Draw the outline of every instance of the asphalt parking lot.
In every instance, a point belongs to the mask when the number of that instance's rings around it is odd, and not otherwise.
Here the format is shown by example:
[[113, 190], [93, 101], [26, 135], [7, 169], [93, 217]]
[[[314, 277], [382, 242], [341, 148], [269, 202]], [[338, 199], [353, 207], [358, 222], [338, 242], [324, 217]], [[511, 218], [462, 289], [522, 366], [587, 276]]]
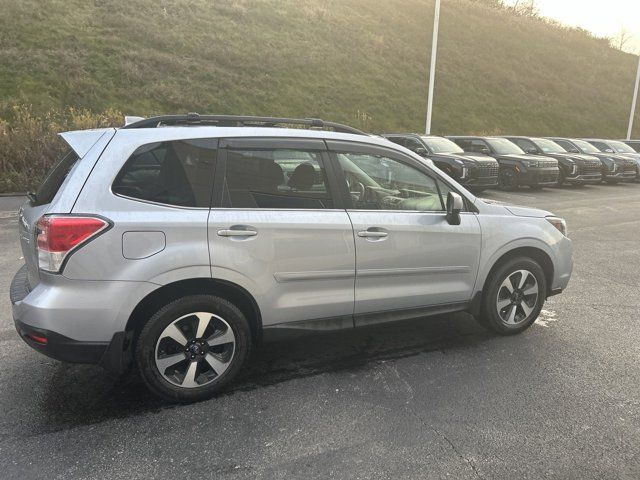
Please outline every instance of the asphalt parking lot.
[[485, 192], [483, 196], [513, 203], [544, 208], [566, 217], [575, 250], [575, 270], [567, 292], [549, 299], [540, 319], [525, 334], [504, 339], [484, 331], [466, 314], [442, 316], [345, 333], [319, 335], [271, 343], [260, 348], [238, 380], [219, 398], [188, 406], [168, 406], [151, 397], [136, 378], [112, 379], [97, 367], [63, 364], [35, 353], [18, 338], [12, 323], [8, 293], [10, 279], [22, 262], [17, 239], [17, 198], [0, 198], [0, 470], [2, 478], [90, 479], [199, 478], [470, 478], [640, 478], [640, 248], [640, 184], [509, 192]]

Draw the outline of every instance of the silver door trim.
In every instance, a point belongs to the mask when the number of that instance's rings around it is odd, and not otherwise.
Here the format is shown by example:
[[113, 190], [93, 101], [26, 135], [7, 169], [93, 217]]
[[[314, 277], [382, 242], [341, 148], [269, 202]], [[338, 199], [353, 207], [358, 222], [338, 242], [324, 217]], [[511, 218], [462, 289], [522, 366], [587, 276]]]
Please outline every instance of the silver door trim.
[[274, 273], [275, 280], [279, 283], [283, 283], [296, 281], [319, 280], [328, 280], [350, 278], [354, 278], [355, 274], [354, 270], [334, 270], [332, 271], [318, 271], [296, 272], [278, 272]]
[[356, 277], [374, 277], [379, 276], [410, 275], [433, 274], [467, 273], [471, 270], [468, 266], [445, 266], [441, 267], [423, 267], [401, 268], [379, 269], [364, 269], [356, 271]]

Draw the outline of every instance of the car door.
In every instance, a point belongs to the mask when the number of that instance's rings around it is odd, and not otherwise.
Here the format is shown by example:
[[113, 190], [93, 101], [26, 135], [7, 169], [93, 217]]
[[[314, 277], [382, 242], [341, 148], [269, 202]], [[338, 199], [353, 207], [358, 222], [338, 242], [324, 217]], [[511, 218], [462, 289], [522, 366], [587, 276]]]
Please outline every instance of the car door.
[[220, 140], [220, 169], [216, 171], [214, 203], [209, 220], [209, 239], [212, 276], [234, 282], [248, 290], [255, 297], [261, 312], [263, 326], [318, 319], [337, 319], [341, 326], [353, 326], [352, 318], [354, 298], [355, 250], [352, 227], [340, 197], [333, 194], [337, 189], [324, 142], [317, 139], [239, 139]]
[[345, 176], [347, 211], [353, 225], [356, 245], [355, 311], [357, 324], [410, 316], [438, 307], [459, 306], [470, 300], [477, 273], [481, 243], [479, 223], [474, 213], [462, 212], [460, 225], [450, 225], [447, 221], [443, 197], [451, 188], [430, 170], [413, 159], [393, 150], [346, 142], [332, 141], [328, 143], [336, 170]]

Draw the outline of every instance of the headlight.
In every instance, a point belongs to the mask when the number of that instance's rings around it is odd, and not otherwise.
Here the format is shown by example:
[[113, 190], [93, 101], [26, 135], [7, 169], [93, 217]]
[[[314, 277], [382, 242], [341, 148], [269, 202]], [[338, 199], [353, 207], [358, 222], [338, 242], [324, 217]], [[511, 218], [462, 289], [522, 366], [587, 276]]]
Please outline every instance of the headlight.
[[566, 221], [563, 218], [550, 216], [549, 217], [545, 217], [548, 222], [550, 223], [559, 231], [565, 236], [568, 236], [568, 233]]
[[604, 164], [608, 167], [609, 170], [613, 172], [616, 171], [617, 167], [617, 164], [616, 164], [614, 159], [609, 157], [604, 157], [603, 160]]

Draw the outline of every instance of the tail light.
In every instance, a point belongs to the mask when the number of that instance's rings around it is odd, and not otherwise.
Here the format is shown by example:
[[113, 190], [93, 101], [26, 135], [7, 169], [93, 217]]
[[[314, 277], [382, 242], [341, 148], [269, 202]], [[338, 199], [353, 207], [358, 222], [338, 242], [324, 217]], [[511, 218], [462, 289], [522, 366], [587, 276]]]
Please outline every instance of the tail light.
[[109, 222], [101, 218], [92, 216], [77, 216], [52, 215], [41, 217], [37, 223], [37, 245], [39, 269], [54, 273], [59, 273], [69, 255], [110, 226]]

